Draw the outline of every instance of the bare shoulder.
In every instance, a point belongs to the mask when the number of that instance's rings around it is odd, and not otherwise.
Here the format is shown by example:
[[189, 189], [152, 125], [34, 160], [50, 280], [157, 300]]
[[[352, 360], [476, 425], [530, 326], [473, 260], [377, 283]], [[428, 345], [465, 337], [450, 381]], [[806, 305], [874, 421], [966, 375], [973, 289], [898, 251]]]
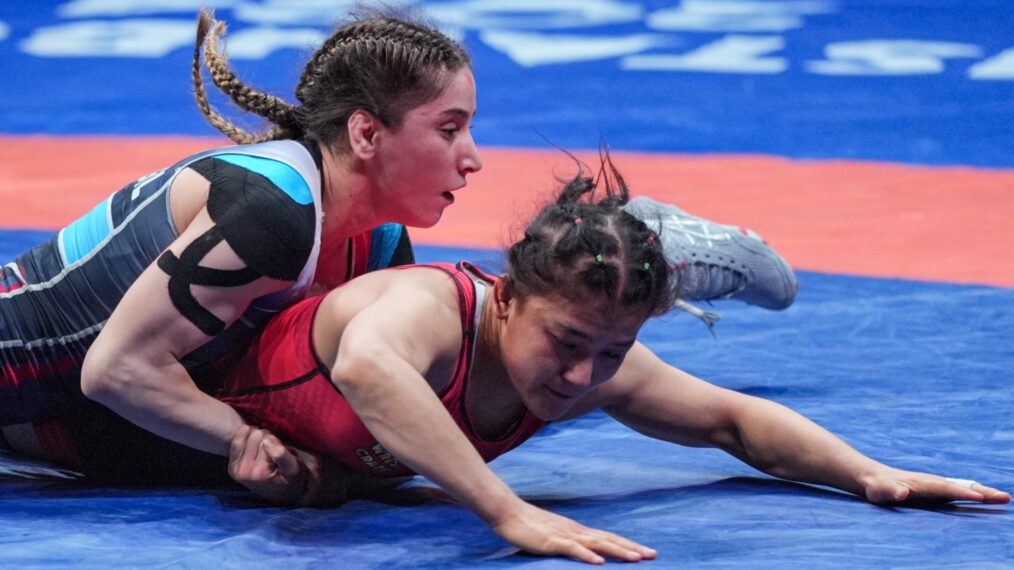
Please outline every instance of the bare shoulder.
[[318, 319], [317, 332], [342, 337], [347, 326], [361, 339], [379, 338], [388, 346], [407, 358], [417, 354], [424, 362], [430, 358], [440, 359], [443, 354], [456, 355], [462, 339], [458, 306], [459, 296], [454, 283], [445, 273], [426, 267], [408, 267], [374, 272], [359, 277], [327, 294], [319, 310], [327, 319]]
[[396, 310], [401, 311], [402, 317], [433, 315], [434, 311], [458, 313], [459, 297], [454, 281], [444, 272], [425, 266], [413, 266], [402, 268], [394, 268], [365, 274], [332, 291], [328, 296], [334, 298], [332, 303], [344, 305], [349, 308], [365, 308], [366, 304], [378, 303], [381, 309]]
[[390, 271], [396, 275], [391, 287], [384, 299], [385, 306], [389, 307], [392, 318], [397, 318], [404, 333], [406, 350], [423, 354], [432, 353], [441, 355], [445, 358], [456, 358], [462, 339], [461, 313], [460, 308], [461, 297], [454, 280], [447, 274], [434, 268], [421, 266]]
[[210, 182], [196, 171], [190, 168], [185, 168], [176, 175], [172, 183], [169, 195], [169, 205], [174, 224], [180, 233], [185, 230], [207, 203], [210, 186]]
[[457, 312], [459, 306], [460, 298], [455, 280], [445, 272], [432, 266], [421, 265], [394, 269], [387, 272], [392, 274], [392, 292], [416, 300], [420, 305], [430, 309], [446, 308]]

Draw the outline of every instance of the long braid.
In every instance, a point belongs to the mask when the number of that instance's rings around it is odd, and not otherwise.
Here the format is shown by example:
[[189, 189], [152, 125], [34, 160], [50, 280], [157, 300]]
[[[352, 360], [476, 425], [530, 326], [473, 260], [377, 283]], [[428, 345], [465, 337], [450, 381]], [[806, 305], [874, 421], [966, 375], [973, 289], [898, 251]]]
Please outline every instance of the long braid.
[[234, 141], [242, 144], [250, 137], [249, 133], [237, 127], [212, 108], [208, 100], [204, 86], [201, 62], [201, 49], [212, 21], [211, 16], [202, 10], [198, 17], [198, 24], [192, 68], [192, 77], [197, 105], [210, 124]]
[[358, 22], [354, 22], [342, 28], [325, 41], [322, 45], [314, 54], [304, 68], [295, 91], [297, 99], [302, 103], [306, 103], [309, 89], [316, 85], [324, 70], [329, 67], [329, 63], [340, 52], [344, 52], [348, 47], [373, 35], [377, 26], [372, 19]]
[[338, 44], [349, 39], [343, 35], [335, 34], [326, 40], [318, 50], [314, 53], [309, 62], [305, 65], [295, 91], [296, 98], [302, 103], [306, 104], [307, 94], [307, 90], [314, 86], [319, 75], [324, 66], [324, 63], [328, 58], [333, 57], [333, 53], [336, 49]]
[[[398, 128], [406, 110], [440, 95], [450, 78], [449, 73], [470, 65], [470, 58], [461, 47], [439, 32], [424, 25], [389, 16], [377, 15], [351, 22], [339, 28], [314, 54], [303, 70], [295, 93], [300, 105], [294, 106], [275, 96], [253, 89], [239, 80], [218, 43], [225, 32], [225, 23], [216, 21], [210, 11], [202, 10], [199, 15], [193, 70], [195, 95], [200, 110], [212, 125], [238, 143], [251, 143], [282, 138], [307, 138], [341, 145], [349, 115], [360, 109], [372, 114], [388, 127]], [[240, 108], [266, 118], [272, 125], [267, 133], [255, 135], [237, 126], [211, 107], [205, 91], [200, 62], [202, 47], [204, 51], [204, 64], [213, 82]]]
[[205, 40], [204, 49], [204, 57], [205, 65], [214, 83], [224, 92], [241, 108], [264, 117], [276, 126], [274, 130], [281, 134], [292, 134], [293, 127], [299, 128], [294, 122], [295, 107], [278, 97], [251, 88], [238, 79], [225, 56], [219, 49], [219, 39], [226, 31], [226, 23], [218, 21], [211, 29]]
[[[237, 143], [248, 144], [283, 138], [293, 138], [301, 135], [298, 123], [295, 118], [295, 107], [277, 97], [254, 90], [240, 81], [230, 67], [227, 59], [219, 50], [218, 38], [226, 32], [225, 23], [214, 19], [214, 13], [204, 8], [198, 15], [198, 26], [193, 65], [193, 78], [198, 106], [211, 124]], [[237, 126], [215, 110], [208, 101], [204, 87], [200, 61], [200, 54], [202, 46], [204, 51], [204, 63], [214, 83], [241, 108], [266, 118], [273, 125], [267, 133], [255, 135]]]

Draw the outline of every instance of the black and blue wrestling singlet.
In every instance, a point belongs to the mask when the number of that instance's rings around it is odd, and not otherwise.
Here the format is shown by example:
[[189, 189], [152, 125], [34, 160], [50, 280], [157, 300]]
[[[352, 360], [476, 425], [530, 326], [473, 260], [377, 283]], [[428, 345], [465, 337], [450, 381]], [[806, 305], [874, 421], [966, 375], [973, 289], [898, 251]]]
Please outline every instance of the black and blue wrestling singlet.
[[87, 350], [124, 294], [141, 273], [179, 236], [169, 208], [169, 189], [176, 175], [187, 166], [203, 173], [211, 162], [221, 165], [218, 170], [257, 181], [256, 191], [265, 193], [266, 197], [254, 196], [250, 200], [269, 200], [276, 215], [299, 221], [288, 224], [287, 231], [303, 234], [300, 241], [308, 245], [298, 261], [295, 282], [290, 288], [255, 301], [243, 316], [208, 344], [187, 356], [183, 364], [196, 365], [223, 352], [233, 342], [272, 314], [302, 298], [311, 283], [319, 250], [320, 218], [320, 177], [316, 157], [302, 143], [291, 141], [277, 141], [255, 145], [228, 147], [194, 155], [167, 169], [150, 174], [116, 192], [49, 240], [0, 267], [0, 426], [50, 418], [82, 398], [80, 390], [80, 369]]

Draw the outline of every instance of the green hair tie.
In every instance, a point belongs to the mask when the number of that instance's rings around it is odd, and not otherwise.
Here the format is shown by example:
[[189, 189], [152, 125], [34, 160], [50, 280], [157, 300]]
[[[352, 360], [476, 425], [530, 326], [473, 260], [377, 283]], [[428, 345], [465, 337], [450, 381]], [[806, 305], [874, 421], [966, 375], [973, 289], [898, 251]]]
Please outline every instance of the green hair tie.
[[604, 261], [603, 255], [601, 254], [596, 254], [595, 259], [598, 264], [602, 264]]
[[644, 270], [649, 271], [650, 271], [651, 267], [651, 263], [649, 262], [645, 262], [643, 265]]

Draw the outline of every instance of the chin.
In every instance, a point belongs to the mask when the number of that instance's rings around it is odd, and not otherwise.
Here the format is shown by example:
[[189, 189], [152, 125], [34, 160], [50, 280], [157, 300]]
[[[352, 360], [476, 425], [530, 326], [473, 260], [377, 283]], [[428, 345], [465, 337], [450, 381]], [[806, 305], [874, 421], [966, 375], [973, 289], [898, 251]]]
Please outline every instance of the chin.
[[541, 420], [547, 422], [552, 422], [561, 419], [570, 409], [572, 405], [529, 405], [526, 401], [526, 406], [531, 413]]
[[422, 228], [430, 228], [436, 225], [441, 220], [443, 211], [440, 210], [429, 216], [423, 216], [421, 212], [412, 212], [412, 215], [406, 217], [401, 223], [409, 227]]
[[548, 423], [555, 422], [561, 419], [564, 415], [563, 411], [558, 411], [554, 413], [547, 414], [539, 413], [533, 410], [532, 413], [534, 415], [539, 419], [543, 421]]
[[425, 223], [420, 225], [419, 227], [424, 228], [429, 228], [435, 226], [442, 218], [442, 211], [439, 211], [434, 217], [427, 219]]

